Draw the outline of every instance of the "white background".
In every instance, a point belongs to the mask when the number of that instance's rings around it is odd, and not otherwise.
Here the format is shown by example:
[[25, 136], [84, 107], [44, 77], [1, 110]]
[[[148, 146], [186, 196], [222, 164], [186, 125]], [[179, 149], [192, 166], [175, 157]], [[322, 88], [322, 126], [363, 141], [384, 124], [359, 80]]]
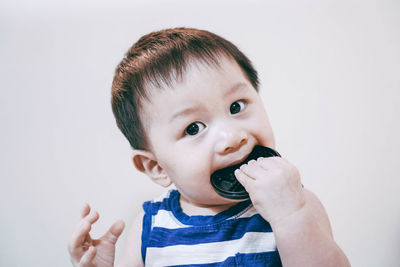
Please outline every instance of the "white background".
[[[110, 90], [114, 69], [130, 46], [143, 34], [168, 27], [187, 26], [210, 30], [232, 41], [253, 61], [260, 74], [262, 84], [261, 91], [277, 140], [277, 150], [300, 169], [304, 185], [318, 195], [328, 211], [335, 238], [354, 266], [400, 266], [400, 186], [399, 171], [400, 129], [399, 125], [400, 101], [400, 1], [200, 1], [96, 1], [6, 1], [0, 3], [0, 120], [0, 206], [1, 210], [0, 233], [0, 266], [70, 266], [67, 243], [84, 201], [89, 203], [102, 214], [93, 231], [95, 236], [102, 234], [115, 219], [122, 218], [129, 224], [137, 213], [143, 201], [158, 195], [163, 190], [133, 169], [130, 159], [130, 147], [115, 125], [110, 105]], [[117, 258], [121, 255], [126, 236], [126, 231], [117, 246]]]

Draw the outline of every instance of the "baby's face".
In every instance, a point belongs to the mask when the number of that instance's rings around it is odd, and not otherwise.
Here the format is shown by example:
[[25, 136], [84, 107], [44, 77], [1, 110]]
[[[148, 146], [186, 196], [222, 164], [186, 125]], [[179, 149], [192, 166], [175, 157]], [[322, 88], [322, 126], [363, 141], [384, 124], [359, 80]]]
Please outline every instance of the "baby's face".
[[143, 118], [146, 132], [150, 141], [150, 148], [160, 166], [179, 190], [183, 199], [199, 206], [230, 204], [235, 201], [223, 198], [216, 193], [210, 183], [210, 176], [214, 171], [243, 161], [252, 150], [255, 145], [260, 145], [275, 148], [275, 141], [269, 120], [260, 97], [235, 61], [224, 57], [220, 61], [220, 68], [200, 63], [190, 63], [185, 74], [183, 82], [177, 82], [170, 88], [154, 91], [150, 98], [150, 102], [144, 102]]

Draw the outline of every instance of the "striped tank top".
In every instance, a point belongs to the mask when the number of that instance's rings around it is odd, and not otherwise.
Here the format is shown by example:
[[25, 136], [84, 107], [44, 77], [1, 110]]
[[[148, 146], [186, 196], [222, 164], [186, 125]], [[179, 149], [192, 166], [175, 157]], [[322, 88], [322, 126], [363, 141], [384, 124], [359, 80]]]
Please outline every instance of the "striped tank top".
[[141, 249], [143, 261], [146, 266], [264, 266], [282, 266], [271, 227], [257, 212], [249, 200], [241, 202], [213, 216], [189, 216], [183, 213], [179, 204], [179, 192], [175, 190], [170, 190], [157, 199], [143, 203], [143, 207], [145, 214], [143, 220], [142, 245]]

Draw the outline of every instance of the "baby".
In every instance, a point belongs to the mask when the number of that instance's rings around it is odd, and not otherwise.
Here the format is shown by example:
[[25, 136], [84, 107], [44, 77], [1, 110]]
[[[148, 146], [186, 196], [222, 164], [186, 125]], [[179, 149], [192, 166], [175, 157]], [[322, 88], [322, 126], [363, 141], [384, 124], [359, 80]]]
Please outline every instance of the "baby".
[[[316, 196], [302, 186], [299, 173], [295, 166], [282, 157], [260, 157], [246, 162], [234, 171], [234, 175], [248, 193], [250, 199], [234, 199], [220, 196], [211, 184], [210, 177], [215, 171], [243, 162], [257, 145], [275, 149], [274, 135], [266, 112], [258, 91], [259, 84], [257, 74], [250, 61], [235, 45], [215, 34], [201, 30], [185, 28], [174, 28], [151, 33], [142, 37], [128, 52], [116, 70], [112, 87], [112, 107], [118, 126], [129, 141], [133, 149], [133, 163], [137, 170], [144, 173], [157, 184], [167, 187], [173, 184], [175, 188], [156, 199], [144, 203], [143, 210], [134, 222], [128, 235], [125, 253], [117, 266], [343, 266], [350, 266], [347, 258], [334, 241], [328, 217], [322, 205]], [[116, 221], [104, 236], [96, 240], [92, 239], [89, 233], [92, 225], [99, 217], [98, 212], [90, 212], [90, 207], [86, 204], [69, 243], [69, 252], [74, 266], [114, 266], [115, 245], [124, 228], [123, 221]]]

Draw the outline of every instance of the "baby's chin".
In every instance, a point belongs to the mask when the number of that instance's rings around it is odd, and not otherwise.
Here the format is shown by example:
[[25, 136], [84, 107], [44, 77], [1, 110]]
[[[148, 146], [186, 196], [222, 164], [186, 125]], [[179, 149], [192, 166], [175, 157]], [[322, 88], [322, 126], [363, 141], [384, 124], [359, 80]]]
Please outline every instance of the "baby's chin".
[[213, 199], [210, 201], [206, 203], [206, 205], [211, 206], [230, 206], [240, 202], [245, 201], [242, 199], [230, 199], [222, 197], [217, 194], [217, 196]]
[[220, 196], [213, 188], [209, 190], [213, 193], [208, 195], [210, 196], [206, 198], [202, 198], [202, 202], [204, 206], [213, 207], [221, 207], [221, 208], [225, 206], [226, 207], [232, 206], [240, 202], [245, 201], [242, 199], [231, 199]]
[[203, 193], [199, 192], [199, 194], [188, 196], [184, 194], [181, 193], [181, 198], [182, 200], [197, 206], [207, 208], [216, 207], [231, 206], [237, 203], [244, 201], [243, 199], [231, 199], [225, 198], [221, 196], [210, 186], [210, 187], [207, 193]]

